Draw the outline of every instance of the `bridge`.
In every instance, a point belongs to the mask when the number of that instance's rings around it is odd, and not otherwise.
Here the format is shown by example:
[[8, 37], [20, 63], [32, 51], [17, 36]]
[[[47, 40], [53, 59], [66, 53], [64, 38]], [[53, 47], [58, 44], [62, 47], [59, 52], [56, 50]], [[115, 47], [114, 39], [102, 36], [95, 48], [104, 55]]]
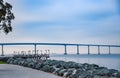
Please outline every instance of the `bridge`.
[[98, 54], [101, 54], [100, 47], [108, 47], [108, 49], [109, 53], [107, 54], [111, 54], [111, 47], [119, 47], [120, 49], [120, 45], [104, 45], [90, 44], [73, 44], [59, 43], [0, 43], [0, 45], [2, 48], [1, 49], [1, 53], [2, 51], [1, 55], [4, 56], [4, 46], [9, 45], [30, 45], [34, 46], [34, 51], [36, 55], [37, 53], [37, 47], [35, 46], [42, 45], [51, 45], [60, 46], [64, 46], [64, 54], [67, 55], [68, 54], [67, 50], [67, 46], [76, 46], [77, 48], [77, 53], [79, 56], [80, 52], [79, 47], [82, 46], [87, 46], [87, 52], [88, 50], [87, 54], [90, 54], [90, 47], [93, 46], [97, 47], [98, 48], [97, 51], [98, 49]]

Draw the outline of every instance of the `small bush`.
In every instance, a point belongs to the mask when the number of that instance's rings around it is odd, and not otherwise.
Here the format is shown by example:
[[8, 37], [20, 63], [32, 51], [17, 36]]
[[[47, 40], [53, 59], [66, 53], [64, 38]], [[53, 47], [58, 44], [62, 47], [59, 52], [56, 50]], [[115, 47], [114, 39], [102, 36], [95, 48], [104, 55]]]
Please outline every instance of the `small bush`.
[[2, 61], [0, 61], [0, 64], [8, 64], [6, 62]]

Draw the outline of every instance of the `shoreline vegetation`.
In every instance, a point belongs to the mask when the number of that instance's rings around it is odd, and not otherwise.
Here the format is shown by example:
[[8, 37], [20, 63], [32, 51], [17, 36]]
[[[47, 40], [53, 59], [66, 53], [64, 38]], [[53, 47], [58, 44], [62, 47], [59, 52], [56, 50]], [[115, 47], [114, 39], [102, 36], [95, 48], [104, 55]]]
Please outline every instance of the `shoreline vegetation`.
[[94, 64], [82, 63], [84, 64], [74, 62], [72, 61], [67, 62], [58, 60], [49, 60], [51, 59], [44, 60], [37, 58], [23, 58], [9, 57], [5, 57], [1, 59], [0, 57], [0, 61], [6, 61], [3, 63], [7, 62], [9, 64], [18, 65], [31, 68], [44, 71], [45, 72], [51, 73], [62, 77], [65, 78], [120, 78], [120, 71], [113, 69], [109, 69], [106, 67], [101, 67], [98, 65]]
[[1, 61], [0, 60], [0, 64], [7, 64], [7, 62]]

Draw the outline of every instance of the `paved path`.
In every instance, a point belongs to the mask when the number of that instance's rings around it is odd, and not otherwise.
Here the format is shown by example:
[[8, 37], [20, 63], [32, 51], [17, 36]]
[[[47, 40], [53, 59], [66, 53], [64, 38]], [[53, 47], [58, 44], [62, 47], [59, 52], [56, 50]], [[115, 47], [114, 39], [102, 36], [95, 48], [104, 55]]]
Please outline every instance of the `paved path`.
[[42, 71], [29, 68], [15, 65], [5, 64], [0, 64], [0, 78], [61, 78], [63, 77], [59, 77], [53, 74], [47, 73]]

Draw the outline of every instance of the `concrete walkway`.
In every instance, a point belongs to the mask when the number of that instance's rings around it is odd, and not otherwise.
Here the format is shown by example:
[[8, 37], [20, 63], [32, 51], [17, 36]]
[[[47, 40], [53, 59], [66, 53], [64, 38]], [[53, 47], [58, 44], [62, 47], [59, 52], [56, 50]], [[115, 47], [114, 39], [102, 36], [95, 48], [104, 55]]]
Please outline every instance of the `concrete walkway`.
[[58, 76], [57, 76], [53, 74], [44, 72], [42, 71], [29, 68], [15, 65], [5, 64], [0, 64], [0, 78], [63, 78]]

